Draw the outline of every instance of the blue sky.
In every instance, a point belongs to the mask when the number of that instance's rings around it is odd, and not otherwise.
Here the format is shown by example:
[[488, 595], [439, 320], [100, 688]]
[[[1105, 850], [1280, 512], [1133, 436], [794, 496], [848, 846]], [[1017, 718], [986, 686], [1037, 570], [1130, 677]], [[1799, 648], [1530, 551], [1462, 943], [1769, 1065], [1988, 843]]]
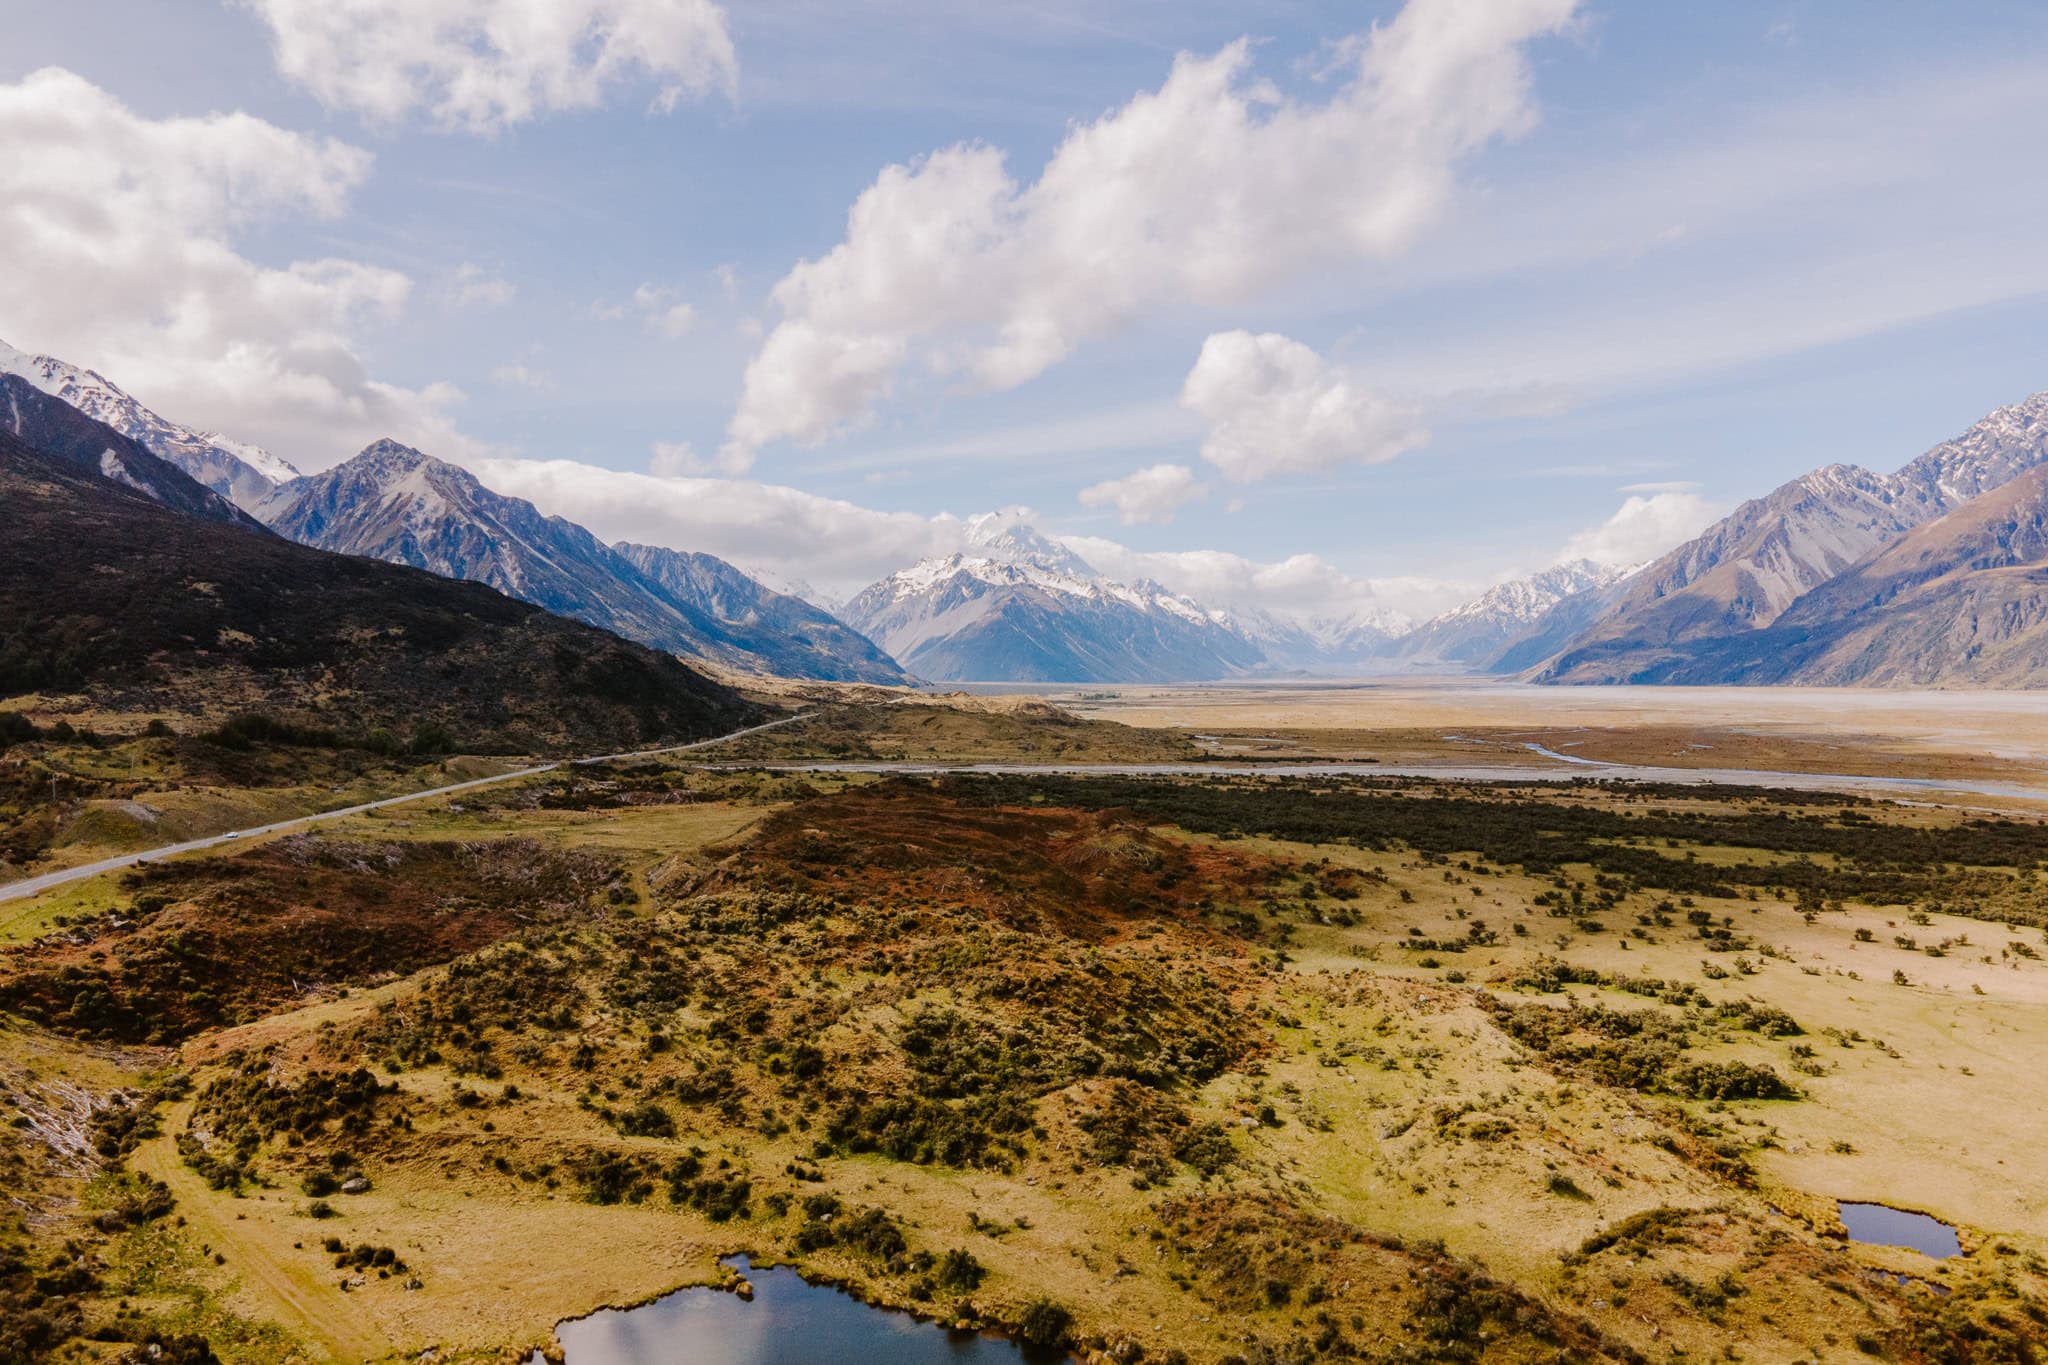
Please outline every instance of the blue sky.
[[[1742, 499], [1832, 460], [1888, 469], [2048, 381], [2048, 189], [2036, 166], [2048, 121], [2048, 8], [2037, 4], [1500, 2], [954, 5], [766, 0], [419, 0], [413, 15], [446, 64], [369, 61], [391, 7], [373, 0], [75, 1], [12, 13], [0, 67], [0, 127], [10, 148], [46, 140], [51, 159], [0, 171], [0, 245], [16, 265], [0, 289], [0, 338], [100, 368], [170, 417], [259, 441], [312, 470], [389, 431], [607, 534], [683, 544], [837, 591], [959, 541], [959, 517], [1020, 505], [1109, 568], [1239, 604], [1335, 614], [1375, 601], [1422, 613], [1571, 550], [1621, 560], [1663, 548]], [[550, 11], [586, 36], [579, 51], [487, 52], [469, 25], [502, 10]], [[1170, 82], [1179, 52], [1206, 63], [1248, 38], [1240, 66], [1145, 122], [1131, 110]], [[469, 61], [519, 72], [520, 107], [447, 104]], [[891, 166], [916, 168], [876, 193], [877, 223], [796, 292], [777, 283], [849, 241], [849, 209]], [[591, 37], [639, 23], [658, 36], [639, 58], [593, 74]], [[1236, 99], [1253, 127], [1236, 153], [1215, 122]], [[927, 240], [947, 224], [974, 239], [953, 250]], [[233, 127], [188, 121], [228, 110], [251, 116]], [[1394, 228], [1332, 226], [1383, 213]], [[864, 356], [857, 383], [830, 358]], [[1078, 154], [1088, 124], [1108, 151]]]

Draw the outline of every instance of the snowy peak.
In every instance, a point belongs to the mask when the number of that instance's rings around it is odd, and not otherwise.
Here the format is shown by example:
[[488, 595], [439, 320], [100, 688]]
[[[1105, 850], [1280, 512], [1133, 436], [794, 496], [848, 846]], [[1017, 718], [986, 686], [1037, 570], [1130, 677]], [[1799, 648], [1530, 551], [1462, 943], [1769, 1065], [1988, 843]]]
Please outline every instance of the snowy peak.
[[1898, 481], [1924, 489], [1951, 508], [2005, 484], [2031, 468], [2048, 462], [2048, 391], [2042, 391], [2016, 404], [1997, 408], [1958, 437], [1934, 447], [1903, 467], [1895, 477]]
[[186, 473], [122, 433], [94, 419], [17, 372], [0, 370], [0, 427], [35, 452], [94, 475], [179, 512], [248, 529], [260, 529], [257, 523], [224, 497], [197, 483]]
[[985, 518], [969, 524], [969, 550], [919, 562], [866, 588], [844, 607], [843, 618], [921, 676], [950, 681], [1126, 682], [1217, 678], [1242, 673], [1261, 663], [1260, 649], [1218, 613], [1150, 581], [1127, 585], [1096, 574], [1084, 560], [1020, 522]]
[[1297, 618], [1258, 608], [1238, 607], [1216, 613], [1218, 621], [1257, 644], [1269, 669], [1280, 671], [1351, 675], [1381, 671], [1391, 644], [1411, 628], [1412, 619], [1385, 606], [1370, 605], [1348, 613]]
[[47, 355], [30, 355], [0, 340], [0, 371], [17, 374], [42, 390], [127, 437], [247, 511], [252, 511], [281, 484], [299, 475], [290, 464], [260, 447], [185, 427], [157, 415], [103, 376]]
[[1097, 575], [1092, 566], [1072, 551], [1044, 536], [1028, 524], [1005, 519], [996, 513], [970, 519], [967, 541], [979, 557], [1007, 563], [1028, 564], [1057, 573], [1079, 578], [1092, 578]]
[[1531, 575], [1496, 585], [1478, 597], [1433, 619], [1429, 626], [1476, 622], [1519, 627], [1533, 622], [1562, 599], [1579, 592], [1619, 580], [1628, 571], [1581, 559], [1562, 562]]
[[1400, 641], [1398, 654], [1410, 663], [1482, 667], [1566, 599], [1619, 582], [1631, 571], [1582, 559], [1562, 562], [1524, 577], [1498, 584], [1467, 603], [1446, 612], [1419, 626]]

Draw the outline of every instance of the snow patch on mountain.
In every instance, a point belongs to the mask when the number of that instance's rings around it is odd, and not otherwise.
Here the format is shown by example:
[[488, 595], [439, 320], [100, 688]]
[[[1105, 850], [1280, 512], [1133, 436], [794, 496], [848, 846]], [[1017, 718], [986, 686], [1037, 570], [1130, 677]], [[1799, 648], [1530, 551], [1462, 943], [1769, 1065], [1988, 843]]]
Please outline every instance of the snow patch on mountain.
[[103, 376], [48, 355], [28, 354], [0, 340], [0, 371], [15, 373], [42, 390], [137, 442], [151, 453], [182, 470], [199, 483], [251, 512], [281, 484], [299, 476], [297, 469], [263, 448], [208, 432], [197, 431], [159, 416]]
[[1218, 612], [1148, 579], [1128, 585], [1100, 575], [1079, 555], [1008, 516], [977, 518], [968, 524], [968, 550], [921, 561], [866, 588], [845, 606], [842, 616], [917, 674], [940, 680], [1106, 682], [1209, 679], [1243, 674], [1262, 663], [1261, 649]]

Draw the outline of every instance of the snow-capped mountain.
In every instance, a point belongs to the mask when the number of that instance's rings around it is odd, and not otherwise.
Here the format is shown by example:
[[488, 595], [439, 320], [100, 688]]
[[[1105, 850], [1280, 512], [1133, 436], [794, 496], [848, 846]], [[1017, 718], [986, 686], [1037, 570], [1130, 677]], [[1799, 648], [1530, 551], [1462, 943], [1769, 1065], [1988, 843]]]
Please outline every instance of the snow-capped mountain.
[[1393, 652], [1411, 665], [1446, 665], [1462, 668], [1481, 668], [1564, 599], [1626, 578], [1629, 571], [1581, 559], [1562, 562], [1530, 575], [1498, 584], [1475, 598], [1420, 625], [1401, 638]]
[[866, 682], [905, 682], [903, 671], [854, 632], [810, 604], [770, 592], [720, 560], [643, 547], [616, 550], [578, 524], [543, 514], [530, 502], [495, 493], [463, 469], [389, 440], [377, 442], [339, 467], [280, 486], [257, 512], [279, 534], [322, 549], [407, 564], [447, 577], [479, 580], [507, 594], [657, 648], [747, 671]]
[[1498, 675], [1524, 673], [1560, 652], [1614, 609], [1634, 575], [1647, 566], [1637, 565], [1611, 581], [1595, 585], [1562, 598], [1477, 667], [1480, 672]]
[[1412, 619], [1397, 611], [1377, 606], [1342, 615], [1296, 618], [1257, 608], [1231, 608], [1215, 614], [1220, 622], [1257, 644], [1268, 669], [1278, 672], [1303, 672], [1330, 675], [1355, 675], [1382, 672], [1393, 646], [1414, 626]]
[[734, 565], [747, 576], [773, 592], [803, 601], [836, 618], [845, 605], [845, 596], [830, 593], [818, 588], [807, 580], [753, 564]]
[[955, 681], [1125, 682], [1209, 679], [1236, 675], [1258, 667], [1264, 659], [1258, 646], [1202, 605], [1151, 582], [1125, 585], [1101, 576], [1077, 555], [1020, 523], [997, 526], [986, 520], [970, 528], [970, 551], [922, 561], [865, 589], [848, 603], [843, 618], [920, 676]]
[[1026, 564], [1055, 573], [1085, 579], [1101, 577], [1096, 570], [1074, 551], [1044, 536], [1031, 526], [1002, 514], [983, 514], [969, 519], [967, 541], [973, 556], [1002, 562]]
[[299, 472], [284, 460], [259, 447], [213, 433], [199, 432], [158, 416], [102, 375], [46, 355], [30, 355], [0, 341], [0, 371], [18, 374], [42, 390], [117, 431], [247, 511], [251, 511], [280, 484], [297, 477]]
[[135, 491], [171, 509], [211, 521], [233, 524], [262, 535], [262, 526], [226, 498], [197, 484], [186, 474], [130, 438], [94, 420], [24, 376], [11, 371], [0, 371], [0, 427], [45, 458], [52, 458]]
[[2048, 460], [2048, 391], [1992, 413], [1960, 436], [1935, 447], [1889, 476], [1848, 464], [1831, 465], [1802, 476], [1743, 506], [1695, 539], [1663, 556], [1633, 578], [1615, 606], [1535, 673], [1537, 680], [1559, 682], [1618, 682], [1656, 677], [1686, 655], [1691, 643], [1768, 627], [1797, 600], [1910, 532]]

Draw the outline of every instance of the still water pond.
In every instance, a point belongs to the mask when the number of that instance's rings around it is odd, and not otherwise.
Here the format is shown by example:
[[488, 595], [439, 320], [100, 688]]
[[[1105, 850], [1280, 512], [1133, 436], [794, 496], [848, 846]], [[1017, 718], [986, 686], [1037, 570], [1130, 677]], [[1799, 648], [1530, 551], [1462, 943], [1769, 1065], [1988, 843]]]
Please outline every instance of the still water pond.
[[556, 1335], [568, 1365], [833, 1365], [837, 1362], [887, 1362], [914, 1365], [1042, 1365], [1069, 1359], [1064, 1353], [1035, 1351], [999, 1338], [948, 1330], [903, 1313], [874, 1308], [835, 1288], [811, 1285], [788, 1268], [755, 1270], [741, 1257], [728, 1261], [749, 1278], [756, 1295], [751, 1303], [722, 1290], [698, 1287], [680, 1290], [634, 1309], [605, 1311], [559, 1325]]
[[1841, 1219], [1852, 1242], [1911, 1248], [1936, 1260], [1960, 1255], [1960, 1246], [1954, 1228], [1928, 1215], [1901, 1210], [1878, 1204], [1842, 1202], [1839, 1206]]

